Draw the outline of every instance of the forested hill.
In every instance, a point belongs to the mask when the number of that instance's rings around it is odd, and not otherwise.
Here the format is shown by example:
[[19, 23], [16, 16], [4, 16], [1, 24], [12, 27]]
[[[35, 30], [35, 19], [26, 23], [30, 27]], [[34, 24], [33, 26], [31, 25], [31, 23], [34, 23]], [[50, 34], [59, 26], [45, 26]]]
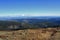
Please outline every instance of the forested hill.
[[7, 19], [5, 20], [0, 20], [0, 27], [1, 31], [3, 29], [22, 29], [35, 28], [45, 28], [52, 27], [52, 28], [56, 27], [60, 27], [60, 17], [31, 17], [29, 18], [13, 18], [15, 19], [12, 18], [8, 20]]

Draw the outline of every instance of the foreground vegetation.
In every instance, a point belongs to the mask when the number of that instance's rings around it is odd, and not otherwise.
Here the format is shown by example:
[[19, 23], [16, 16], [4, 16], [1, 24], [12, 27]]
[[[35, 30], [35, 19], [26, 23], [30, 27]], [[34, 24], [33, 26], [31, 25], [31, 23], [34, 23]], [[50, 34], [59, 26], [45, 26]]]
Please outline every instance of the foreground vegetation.
[[0, 31], [0, 40], [3, 40], [1, 39], [6, 40], [60, 40], [60, 28], [40, 28], [38, 29], [27, 29], [23, 30], [11, 31]]

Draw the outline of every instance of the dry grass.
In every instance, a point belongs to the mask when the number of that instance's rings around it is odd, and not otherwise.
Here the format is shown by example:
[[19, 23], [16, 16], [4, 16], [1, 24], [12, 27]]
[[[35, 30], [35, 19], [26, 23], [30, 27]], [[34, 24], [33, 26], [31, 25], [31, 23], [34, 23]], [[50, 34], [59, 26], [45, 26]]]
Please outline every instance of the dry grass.
[[60, 30], [59, 32], [60, 28], [59, 29], [55, 28], [41, 28], [39, 29], [28, 29], [24, 30], [12, 31], [0, 31], [0, 40], [60, 40]]

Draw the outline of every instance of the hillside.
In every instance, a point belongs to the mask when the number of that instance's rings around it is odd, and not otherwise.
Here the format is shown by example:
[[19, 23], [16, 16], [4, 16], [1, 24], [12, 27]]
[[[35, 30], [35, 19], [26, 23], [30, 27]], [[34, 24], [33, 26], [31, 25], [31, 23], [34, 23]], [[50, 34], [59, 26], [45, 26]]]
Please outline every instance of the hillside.
[[15, 31], [0, 31], [0, 40], [60, 40], [60, 28], [40, 28], [38, 29], [28, 29]]

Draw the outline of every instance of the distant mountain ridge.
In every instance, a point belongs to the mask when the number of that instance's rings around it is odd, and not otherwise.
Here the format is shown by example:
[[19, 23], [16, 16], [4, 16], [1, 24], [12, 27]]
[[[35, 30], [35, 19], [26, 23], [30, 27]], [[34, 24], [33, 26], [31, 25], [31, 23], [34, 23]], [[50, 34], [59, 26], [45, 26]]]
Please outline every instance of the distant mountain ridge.
[[9, 17], [0, 17], [0, 20], [5, 20], [16, 19], [48, 19], [53, 18], [51, 19], [56, 18], [60, 18], [59, 16], [21, 16], [11, 17], [7, 16]]
[[40, 16], [38, 17], [0, 17], [0, 28], [3, 29], [9, 29], [7, 30], [12, 29], [10, 28], [11, 26], [13, 30], [14, 29], [18, 29], [16, 28], [20, 29], [33, 28], [39, 28], [43, 27], [41, 28], [46, 27], [44, 28], [49, 27], [60, 27], [60, 17], [52, 17], [48, 16], [50, 17], [42, 16], [44, 17]]

